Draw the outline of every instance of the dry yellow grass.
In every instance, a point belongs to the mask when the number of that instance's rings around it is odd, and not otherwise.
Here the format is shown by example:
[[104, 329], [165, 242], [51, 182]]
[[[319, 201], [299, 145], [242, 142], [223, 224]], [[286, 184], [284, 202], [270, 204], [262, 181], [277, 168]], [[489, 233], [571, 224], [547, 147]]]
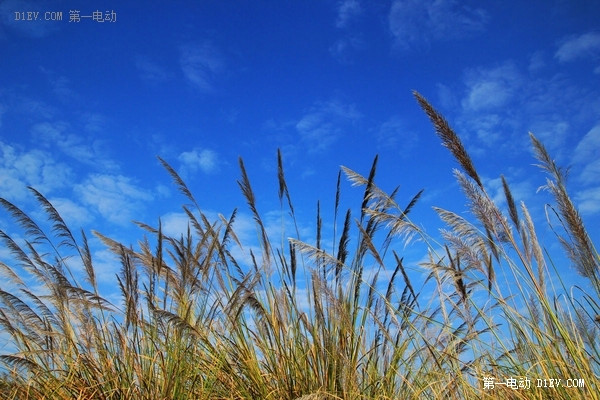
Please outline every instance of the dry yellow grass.
[[[546, 185], [557, 201], [556, 212], [564, 220], [565, 235], [561, 242], [583, 276], [589, 279], [597, 293], [582, 293], [563, 288], [547, 291], [548, 274], [560, 279], [545, 258], [527, 207], [513, 198], [508, 182], [502, 177], [508, 216], [493, 203], [460, 139], [445, 120], [419, 93], [414, 94], [439, 136], [463, 169], [454, 173], [469, 203], [472, 219], [448, 210], [436, 209], [446, 226], [438, 242], [410, 220], [409, 213], [419, 202], [421, 191], [399, 206], [398, 193], [387, 194], [376, 185], [377, 157], [367, 177], [343, 167], [351, 184], [365, 188], [362, 202], [355, 212], [339, 210], [341, 187], [338, 176], [333, 222], [337, 225], [339, 211], [345, 216], [338, 239], [336, 229], [330, 234], [336, 244], [330, 252], [322, 248], [322, 217], [319, 207], [316, 220], [316, 240], [295, 236], [276, 245], [267, 234], [244, 163], [240, 160], [241, 178], [239, 184], [259, 233], [260, 254], [251, 253], [251, 265], [244, 265], [232, 255], [234, 246], [243, 246], [233, 229], [237, 210], [212, 222], [203, 214], [188, 187], [167, 162], [161, 161], [177, 186], [195, 208], [183, 207], [189, 219], [189, 231], [181, 237], [169, 237], [158, 224], [137, 223], [146, 234], [135, 248], [95, 233], [120, 260], [121, 270], [116, 280], [123, 304], [113, 305], [99, 293], [93, 259], [84, 234], [78, 240], [49, 201], [35, 189], [30, 189], [52, 224], [52, 235], [47, 235], [32, 218], [4, 198], [0, 202], [29, 241], [18, 243], [1, 230], [0, 237], [13, 259], [0, 267], [12, 289], [0, 290], [0, 323], [14, 352], [1, 356], [0, 397], [8, 399], [434, 399], [599, 399], [600, 350], [597, 339], [600, 312], [598, 270], [600, 259], [567, 192], [562, 172], [553, 162], [540, 141], [530, 136], [541, 167], [550, 175]], [[424, 244], [426, 262], [422, 266], [429, 275], [425, 285], [416, 286], [396, 244], [399, 237], [407, 245]], [[281, 156], [277, 153], [279, 196], [282, 212], [297, 224]], [[562, 378], [562, 385], [554, 388], [539, 386], [537, 379]], [[585, 387], [566, 387], [568, 378], [585, 378]], [[523, 383], [530, 378], [530, 388], [511, 388], [512, 378]], [[73, 273], [75, 264], [82, 265], [83, 277]], [[32, 285], [44, 288], [44, 294], [35, 294]], [[375, 272], [367, 275], [366, 266], [375, 267]], [[511, 279], [508, 286], [497, 279]]]

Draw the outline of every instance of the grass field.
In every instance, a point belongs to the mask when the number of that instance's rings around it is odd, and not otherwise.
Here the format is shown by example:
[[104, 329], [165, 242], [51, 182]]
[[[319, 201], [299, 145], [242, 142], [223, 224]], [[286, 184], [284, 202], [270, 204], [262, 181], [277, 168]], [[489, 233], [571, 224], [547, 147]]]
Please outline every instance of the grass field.
[[[363, 201], [352, 211], [340, 210], [340, 182], [338, 178], [333, 221], [341, 230], [327, 233], [336, 245], [332, 252], [324, 249], [321, 211], [315, 216], [316, 238], [303, 238], [296, 232], [276, 243], [268, 235], [242, 160], [239, 185], [254, 219], [259, 244], [251, 254], [249, 265], [235, 258], [235, 248], [250, 246], [239, 240], [233, 227], [237, 211], [213, 221], [203, 214], [185, 183], [165, 161], [161, 161], [191, 205], [183, 207], [189, 219], [189, 231], [180, 237], [169, 237], [159, 224], [137, 223], [146, 234], [133, 246], [94, 232], [120, 260], [120, 274], [114, 279], [122, 298], [117, 305], [101, 295], [96, 278], [96, 269], [84, 232], [77, 236], [43, 195], [30, 188], [53, 227], [49, 234], [17, 206], [2, 198], [2, 207], [21, 228], [26, 240], [17, 240], [0, 231], [3, 244], [11, 253], [11, 262], [1, 263], [0, 323], [14, 353], [1, 355], [0, 397], [4, 399], [572, 399], [600, 399], [600, 341], [600, 258], [566, 189], [564, 173], [533, 134], [530, 141], [555, 203], [547, 207], [561, 223], [556, 236], [569, 260], [594, 290], [585, 292], [576, 287], [566, 287], [545, 250], [550, 243], [539, 243], [527, 205], [515, 203], [507, 180], [502, 178], [507, 210], [502, 210], [493, 202], [462, 143], [441, 115], [418, 93], [414, 94], [441, 140], [461, 166], [454, 173], [469, 205], [471, 215], [435, 208], [444, 224], [440, 240], [429, 235], [409, 218], [421, 192], [400, 202], [395, 192], [387, 194], [375, 184], [377, 157], [367, 177], [343, 167], [339, 177], [364, 188]], [[402, 257], [404, 248], [418, 243], [426, 248], [421, 266], [427, 274], [426, 284], [416, 284]], [[278, 154], [278, 182], [282, 216], [296, 223], [295, 209], [286, 183], [282, 157]]]

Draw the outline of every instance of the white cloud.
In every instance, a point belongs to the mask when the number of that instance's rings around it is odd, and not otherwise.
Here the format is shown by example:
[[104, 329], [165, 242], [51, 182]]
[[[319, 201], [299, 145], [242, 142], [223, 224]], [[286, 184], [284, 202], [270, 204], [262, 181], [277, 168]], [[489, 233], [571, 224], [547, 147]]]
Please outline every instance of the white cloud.
[[596, 55], [600, 55], [600, 33], [594, 32], [590, 32], [577, 36], [573, 36], [563, 40], [555, 54], [555, 57], [561, 62], [569, 62], [577, 59]]
[[211, 92], [213, 89], [213, 80], [215, 76], [223, 67], [223, 62], [219, 51], [213, 45], [207, 42], [202, 43], [188, 44], [180, 47], [180, 65], [183, 73], [186, 79], [203, 92]]
[[154, 83], [158, 83], [166, 81], [169, 77], [165, 69], [155, 62], [148, 57], [139, 55], [135, 60], [135, 65], [139, 72], [141, 79], [148, 82]]
[[176, 238], [186, 234], [189, 225], [192, 230], [188, 216], [183, 212], [173, 212], [161, 216], [161, 228], [164, 234], [171, 237]]
[[83, 114], [82, 119], [84, 126], [84, 131], [91, 134], [97, 134], [104, 131], [107, 122], [105, 117], [98, 113], [89, 112]]
[[50, 153], [36, 149], [23, 151], [15, 147], [0, 141], [0, 191], [3, 197], [19, 200], [24, 199], [27, 195], [26, 186], [33, 186], [42, 193], [47, 194], [66, 186], [72, 178], [72, 171], [67, 165], [56, 162]]
[[521, 75], [514, 63], [510, 62], [506, 62], [500, 66], [488, 69], [482, 68], [468, 71], [465, 82], [467, 87], [467, 93], [465, 98], [462, 103], [464, 108], [474, 111], [478, 111], [502, 108], [511, 100], [521, 85], [522, 80]]
[[459, 101], [459, 96], [457, 92], [447, 85], [438, 82], [437, 87], [437, 97], [439, 98], [440, 106], [441, 108], [450, 109], [455, 108]]
[[54, 92], [59, 98], [64, 100], [68, 99], [72, 99], [76, 97], [74, 92], [71, 87], [69, 79], [63, 76], [59, 76], [52, 79], [51, 84]]
[[325, 120], [325, 119], [322, 115], [315, 113], [305, 115], [296, 125], [296, 128], [304, 141], [309, 143], [312, 150], [321, 150], [330, 146], [337, 138], [339, 132], [331, 122]]
[[[526, 201], [531, 198], [531, 194], [535, 193], [534, 185], [528, 180], [517, 180], [517, 178], [505, 177], [509, 186], [513, 198], [516, 204], [518, 204], [522, 201]], [[483, 182], [491, 196], [494, 203], [500, 207], [506, 207], [506, 198], [501, 178], [489, 178], [483, 177]]]
[[59, 139], [63, 136], [63, 132], [68, 128], [68, 124], [64, 122], [57, 122], [53, 123], [49, 122], [44, 122], [33, 125], [32, 130], [31, 128], [33, 134], [36, 135], [35, 139], [48, 142], [48, 143], [53, 142]]
[[536, 72], [540, 70], [546, 66], [546, 63], [545, 58], [543, 52], [539, 51], [538, 51], [532, 54], [529, 61], [528, 71], [532, 73]]
[[485, 113], [477, 116], [473, 116], [470, 120], [471, 126], [477, 138], [482, 142], [491, 145], [503, 138], [499, 131], [499, 126], [501, 125], [502, 119], [499, 115], [494, 113], [486, 114]]
[[488, 19], [487, 14], [483, 9], [473, 9], [453, 0], [436, 0], [432, 1], [410, 0], [397, 0], [392, 3], [389, 15], [389, 28], [399, 46], [407, 48], [434, 40], [445, 40], [452, 39], [484, 30]]
[[321, 151], [326, 149], [336, 142], [341, 134], [342, 128], [354, 122], [360, 118], [360, 113], [357, 112], [354, 106], [343, 104], [335, 100], [323, 103], [319, 102], [308, 111], [294, 126], [299, 134], [302, 141], [307, 146], [309, 151]]
[[104, 247], [100, 249], [93, 251], [93, 261], [96, 279], [98, 282], [102, 293], [103, 286], [106, 285], [106, 292], [114, 303], [112, 304], [119, 305], [120, 297], [114, 295], [119, 293], [116, 284], [116, 275], [119, 274], [121, 267], [121, 261], [118, 255], [116, 255], [108, 249]]
[[359, 0], [343, 0], [338, 3], [337, 11], [336, 28], [342, 28], [346, 27], [351, 19], [359, 15], [362, 11], [362, 9]]
[[353, 51], [359, 50], [364, 47], [364, 41], [360, 37], [356, 36], [348, 36], [350, 37], [341, 38], [337, 40], [334, 44], [329, 47], [329, 51], [332, 56], [338, 61], [342, 63], [346, 63], [350, 61], [350, 56]]
[[594, 184], [600, 181], [600, 159], [596, 159], [598, 160], [591, 161], [584, 167], [579, 176], [580, 181], [587, 184]]
[[[104, 170], [109, 169], [113, 170], [117, 168], [116, 163], [105, 156], [101, 150], [102, 146], [102, 141], [98, 139], [87, 138], [81, 135], [68, 133], [71, 129], [69, 124], [61, 121], [51, 122], [45, 121], [36, 124], [30, 129], [34, 139], [43, 145], [51, 149], [55, 147], [70, 157], [78, 161], [88, 165], [102, 168]], [[83, 116], [83, 130], [87, 132], [91, 135], [95, 135], [103, 129], [104, 118], [97, 114], [89, 113]]]
[[581, 140], [576, 146], [574, 156], [575, 162], [579, 162], [581, 163], [593, 160], [600, 160], [600, 122], [590, 130]]
[[571, 124], [566, 119], [568, 115], [561, 115], [558, 112], [554, 115], [545, 115], [541, 114], [531, 122], [531, 126], [528, 130], [533, 132], [544, 144], [548, 148], [553, 149], [557, 149], [564, 146], [565, 143], [571, 130]]
[[376, 135], [378, 146], [385, 149], [396, 148], [400, 148], [401, 150], [400, 155], [408, 154], [408, 150], [409, 150], [415, 147], [418, 141], [418, 136], [413, 132], [407, 129], [406, 125], [402, 119], [397, 116], [393, 116], [380, 125]]
[[579, 142], [574, 150], [573, 159], [574, 163], [582, 165], [582, 169], [578, 178], [582, 183], [589, 184], [595, 184], [600, 181], [600, 123], [592, 128]]
[[40, 66], [39, 69], [47, 78], [50, 85], [53, 91], [60, 100], [65, 101], [74, 101], [78, 100], [78, 97], [74, 90], [72, 89], [70, 80], [66, 77], [58, 74], [53, 70]]
[[[471, 68], [465, 72], [464, 87], [454, 91], [462, 95], [459, 111], [460, 115], [456, 118], [458, 131], [472, 138], [476, 137], [487, 146], [502, 146], [505, 150], [515, 154], [526, 148], [522, 143], [527, 140], [527, 132], [532, 131], [552, 151], [559, 156], [566, 143], [573, 138], [568, 136], [583, 123], [588, 124], [590, 119], [596, 117], [594, 110], [597, 105], [597, 96], [591, 87], [581, 86], [560, 74], [549, 77], [538, 77], [534, 71], [527, 72], [527, 64], [521, 67], [510, 59], [500, 64], [490, 67]], [[479, 143], [471, 142], [474, 146]]]
[[[512, 145], [503, 131], [510, 129], [515, 133], [518, 128], [513, 108], [522, 102], [523, 87], [527, 82], [513, 61], [508, 61], [492, 67], [471, 68], [465, 72], [464, 85], [463, 91], [457, 90], [463, 96], [458, 103], [446, 88], [442, 92], [450, 106], [459, 103], [461, 114], [457, 121], [459, 130], [468, 135], [474, 135], [483, 144], [487, 146], [495, 145], [499, 143], [504, 146]], [[468, 150], [473, 152], [477, 149], [473, 147]], [[528, 132], [524, 127], [522, 132]]]
[[171, 196], [171, 190], [170, 186], [165, 185], [161, 184], [157, 184], [154, 190], [154, 191], [157, 195], [157, 197], [168, 198]]
[[329, 46], [329, 52], [331, 56], [341, 63], [348, 63], [352, 60], [351, 55], [356, 51], [364, 48], [364, 41], [361, 34], [353, 30], [348, 29], [354, 19], [355, 20], [363, 13], [363, 9], [360, 0], [341, 0], [337, 2], [336, 8], [337, 14], [335, 24], [336, 28], [343, 30], [342, 36]]
[[219, 162], [218, 155], [215, 151], [208, 149], [200, 149], [196, 148], [191, 151], [181, 153], [178, 158], [181, 164], [181, 171], [183, 175], [187, 176], [200, 170], [205, 173], [214, 173], [218, 168]]
[[24, 199], [27, 195], [26, 185], [21, 181], [16, 174], [12, 174], [11, 171], [4, 168], [0, 168], [0, 188], [3, 197], [10, 199]]
[[37, 118], [37, 120], [44, 119], [50, 119], [54, 117], [57, 112], [56, 108], [45, 103], [41, 101], [23, 96], [17, 95], [16, 98], [15, 105], [16, 111], [26, 115], [30, 118], [33, 116]]
[[57, 197], [59, 198], [50, 198], [49, 200], [53, 205], [70, 228], [75, 229], [87, 223], [92, 219], [89, 210], [82, 206], [67, 198]]
[[[34, 38], [42, 38], [56, 31], [63, 25], [54, 21], [46, 21], [44, 18], [44, 12], [49, 10], [44, 9], [44, 4], [37, 1], [15, 0], [6, 0], [0, 4], [0, 33], [2, 24], [11, 32], [15, 32], [19, 35]], [[39, 13], [36, 15], [32, 14], [28, 16], [27, 11]], [[38, 18], [34, 20], [26, 20], [29, 18]]]
[[600, 187], [595, 187], [578, 192], [575, 196], [575, 202], [577, 206], [580, 213], [585, 215], [594, 214], [600, 212]]
[[476, 111], [481, 109], [498, 108], [504, 106], [510, 98], [510, 88], [504, 85], [499, 81], [481, 81], [471, 87], [467, 100], [467, 106]]
[[81, 200], [85, 204], [92, 207], [104, 218], [110, 222], [117, 224], [125, 225], [135, 218], [140, 219], [139, 212], [144, 209], [144, 202], [151, 200], [152, 196], [149, 192], [133, 183], [130, 178], [120, 175], [98, 174], [92, 174], [84, 182], [74, 186], [74, 192]]

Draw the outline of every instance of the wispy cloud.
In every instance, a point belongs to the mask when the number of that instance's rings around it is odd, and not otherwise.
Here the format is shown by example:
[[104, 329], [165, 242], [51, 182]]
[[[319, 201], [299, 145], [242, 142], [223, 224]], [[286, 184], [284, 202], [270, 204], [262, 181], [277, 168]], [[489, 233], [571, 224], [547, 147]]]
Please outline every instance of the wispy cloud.
[[65, 164], [56, 161], [50, 153], [37, 149], [33, 149], [24, 151], [14, 146], [4, 143], [0, 140], [0, 192], [4, 198], [18, 200], [22, 200], [27, 197], [27, 193], [26, 186], [32, 186], [44, 194], [48, 194], [66, 186], [71, 180], [73, 176], [73, 171]]
[[314, 152], [322, 151], [328, 148], [337, 141], [341, 134], [343, 129], [360, 118], [360, 114], [353, 105], [344, 104], [336, 100], [332, 100], [327, 102], [318, 102], [302, 117], [298, 121], [295, 126], [302, 142], [307, 146], [309, 151]]
[[543, 68], [547, 65], [545, 59], [544, 53], [541, 51], [536, 51], [530, 56], [528, 69], [530, 73], [535, 73]]
[[575, 196], [575, 202], [577, 206], [580, 213], [585, 215], [596, 214], [600, 212], [600, 187], [594, 187], [577, 192]]
[[118, 294], [115, 287], [115, 275], [118, 274], [121, 267], [121, 263], [117, 255], [103, 245], [97, 244], [99, 245], [93, 247], [97, 250], [93, 250], [93, 262], [97, 281], [101, 284], [101, 292], [104, 285], [107, 291], [103, 298], [108, 298], [108, 300], [118, 305], [122, 299]]
[[349, 36], [341, 38], [337, 40], [329, 47], [329, 51], [331, 55], [338, 61], [342, 63], [347, 63], [351, 60], [350, 56], [354, 51], [364, 49], [364, 42], [362, 38], [357, 35], [349, 35]]
[[410, 0], [397, 0], [392, 3], [388, 19], [389, 27], [397, 45], [403, 48], [408, 48], [418, 45], [426, 44], [434, 40], [448, 40], [483, 31], [487, 23], [488, 15], [482, 8], [471, 8], [463, 5], [459, 2], [454, 0], [436, 0], [432, 1]]
[[361, 3], [357, 0], [344, 0], [337, 3], [337, 13], [336, 24], [335, 22], [337, 28], [342, 28], [346, 27], [351, 20], [361, 14], [362, 10]]
[[376, 135], [378, 146], [383, 149], [400, 149], [402, 154], [407, 154], [407, 151], [415, 147], [418, 141], [418, 137], [415, 133], [408, 129], [404, 121], [398, 116], [393, 116], [381, 124], [378, 129]]
[[49, 119], [53, 118], [58, 113], [56, 108], [43, 101], [18, 93], [11, 96], [10, 103], [12, 103], [12, 109], [20, 114], [26, 115], [35, 121]]
[[583, 137], [575, 148], [574, 159], [575, 162], [584, 163], [593, 160], [600, 160], [600, 123], [595, 126]]
[[70, 79], [65, 76], [61, 75], [57, 73], [53, 70], [40, 65], [39, 69], [46, 77], [51, 88], [53, 92], [58, 98], [60, 100], [64, 102], [73, 101], [77, 100], [78, 96], [72, 87]]
[[329, 46], [329, 54], [340, 63], [348, 63], [352, 60], [351, 55], [357, 50], [362, 50], [365, 46], [362, 34], [355, 29], [350, 29], [352, 22], [357, 20], [359, 16], [363, 13], [363, 7], [359, 0], [339, 0], [336, 5], [337, 16], [336, 17], [335, 25], [340, 31], [340, 36], [333, 44]]
[[83, 203], [91, 207], [96, 211], [106, 220], [112, 223], [123, 225], [128, 224], [135, 214], [138, 219], [144, 207], [144, 203], [152, 199], [152, 195], [146, 190], [138, 186], [129, 178], [121, 175], [101, 174], [92, 174], [86, 178], [83, 182], [74, 186], [74, 192]]
[[92, 112], [86, 112], [81, 117], [83, 124], [84, 132], [92, 134], [96, 134], [104, 131], [107, 123], [107, 119], [101, 114]]
[[187, 44], [180, 47], [180, 66], [185, 77], [190, 83], [203, 92], [210, 92], [214, 90], [213, 83], [215, 75], [220, 72], [223, 66], [223, 60], [219, 50], [208, 41], [200, 43]]
[[76, 98], [75, 93], [71, 87], [70, 80], [64, 76], [58, 76], [53, 79], [51, 83], [54, 93], [62, 100], [66, 100]]
[[586, 134], [576, 146], [573, 157], [573, 162], [583, 167], [579, 176], [580, 181], [585, 184], [597, 184], [600, 180], [600, 122]]
[[[472, 68], [467, 70], [463, 81], [464, 85], [461, 98], [458, 103], [452, 98], [446, 98], [448, 104], [456, 103], [460, 104], [461, 116], [457, 119], [459, 128], [467, 134], [475, 135], [479, 143], [489, 146], [500, 144], [506, 145], [510, 143], [502, 132], [515, 123], [510, 111], [520, 100], [517, 95], [521, 91], [525, 81], [517, 66], [511, 60], [491, 67]], [[449, 96], [445, 88], [442, 92]], [[474, 152], [477, 150], [471, 147], [470, 151]]]
[[[505, 176], [509, 185], [512, 196], [517, 204], [521, 201], [527, 202], [536, 191], [535, 186], [527, 177], [522, 176], [522, 171], [509, 171], [510, 176]], [[506, 207], [506, 197], [502, 181], [500, 177], [494, 178], [489, 178], [483, 177], [483, 182], [491, 196], [494, 203], [500, 207]]]
[[600, 56], [600, 33], [596, 32], [588, 32], [590, 33], [585, 33], [578, 36], [571, 36], [562, 40], [557, 51], [556, 50], [555, 57], [561, 62], [569, 62], [578, 59], [592, 56], [596, 57]]
[[525, 139], [528, 131], [533, 132], [549, 149], [560, 153], [571, 131], [582, 122], [587, 124], [596, 117], [594, 108], [597, 103], [597, 93], [589, 86], [581, 86], [559, 73], [549, 77], [529, 70], [527, 66], [519, 66], [516, 62], [509, 60], [490, 67], [471, 68], [466, 71], [461, 90], [457, 88], [453, 91], [461, 96], [458, 102], [448, 101], [459, 105], [459, 116], [456, 120], [458, 128], [466, 135], [474, 135], [479, 141], [473, 142], [487, 147], [500, 146], [515, 155], [525, 147], [517, 145]]
[[600, 180], [600, 158], [589, 162], [589, 163], [584, 166], [579, 178], [583, 183], [588, 184], [597, 184]]
[[180, 168], [183, 175], [188, 176], [198, 171], [199, 170], [205, 173], [212, 173], [218, 170], [219, 162], [218, 154], [214, 151], [209, 149], [204, 149], [196, 148], [190, 151], [181, 153], [178, 158], [180, 162]]
[[62, 197], [58, 197], [54, 198], [49, 198], [49, 200], [57, 210], [69, 227], [74, 228], [84, 225], [92, 220], [91, 216], [88, 209], [70, 199]]
[[139, 75], [141, 79], [150, 83], [159, 83], [167, 81], [169, 78], [167, 71], [161, 66], [157, 63], [146, 56], [138, 55], [135, 59], [135, 65], [139, 72]]
[[[55, 21], [46, 21], [44, 18], [44, 12], [47, 11], [47, 2], [39, 1], [13, 0], [6, 0], [0, 4], [0, 33], [3, 25], [9, 33], [16, 33], [17, 35], [35, 38], [41, 38], [59, 30], [64, 25]], [[38, 12], [36, 21], [28, 21], [23, 19], [28, 17], [27, 13], [24, 15], [19, 12], [28, 12]], [[31, 18], [35, 17], [32, 14]]]
[[[116, 163], [105, 155], [102, 150], [102, 141], [99, 139], [93, 139], [87, 136], [70, 133], [71, 129], [70, 124], [60, 121], [54, 122], [41, 122], [34, 125], [31, 130], [34, 139], [39, 143], [51, 149], [55, 149], [59, 150], [70, 157], [84, 164], [100, 168], [104, 170], [108, 169], [113, 170], [117, 169]], [[102, 116], [88, 113], [82, 117], [83, 125], [83, 130], [90, 135], [94, 135], [102, 130], [104, 120]]]
[[172, 237], [177, 238], [181, 236], [186, 234], [188, 227], [191, 227], [189, 217], [183, 212], [171, 212], [161, 216], [161, 228], [164, 234]]
[[489, 69], [481, 68], [471, 70], [467, 72], [465, 81], [467, 92], [462, 104], [464, 108], [473, 111], [478, 111], [503, 108], [513, 98], [521, 85], [522, 79], [521, 74], [513, 62], [506, 62], [501, 65]]

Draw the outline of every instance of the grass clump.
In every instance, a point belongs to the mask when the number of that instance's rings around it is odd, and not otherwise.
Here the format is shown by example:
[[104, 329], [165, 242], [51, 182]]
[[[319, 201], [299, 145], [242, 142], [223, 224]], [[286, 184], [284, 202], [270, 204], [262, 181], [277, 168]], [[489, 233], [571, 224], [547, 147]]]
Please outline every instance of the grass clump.
[[[340, 235], [323, 233], [320, 204], [317, 209], [314, 239], [301, 238], [281, 156], [277, 157], [282, 226], [289, 219], [294, 227], [293, 237], [275, 244], [262, 219], [244, 162], [240, 159], [241, 178], [238, 183], [257, 227], [258, 246], [241, 242], [235, 232], [236, 212], [211, 220], [203, 213], [189, 188], [167, 161], [160, 161], [191, 205], [182, 207], [188, 218], [188, 231], [176, 238], [164, 233], [160, 219], [155, 226], [137, 221], [144, 234], [134, 248], [94, 231], [121, 263], [116, 281], [121, 301], [116, 305], [99, 292], [94, 261], [84, 231], [77, 239], [50, 202], [34, 188], [29, 188], [50, 220], [50, 234], [17, 206], [2, 198], [0, 203], [22, 229], [25, 239], [18, 241], [2, 230], [0, 236], [12, 259], [0, 266], [6, 282], [0, 287], [0, 325], [8, 337], [11, 352], [1, 355], [0, 397], [8, 399], [469, 399], [473, 398], [550, 399], [599, 399], [600, 354], [597, 340], [600, 310], [599, 256], [567, 192], [564, 174], [533, 134], [530, 139], [541, 167], [548, 173], [546, 186], [557, 202], [548, 209], [559, 217], [564, 229], [558, 239], [581, 275], [588, 279], [594, 293], [564, 287], [548, 289], [547, 282], [560, 277], [540, 243], [527, 206], [515, 203], [508, 181], [502, 177], [507, 213], [494, 204], [459, 138], [443, 117], [417, 92], [415, 97], [433, 124], [438, 135], [460, 164], [454, 174], [468, 201], [472, 219], [442, 208], [434, 208], [445, 225], [438, 241], [410, 220], [409, 213], [418, 204], [422, 191], [400, 203], [397, 190], [388, 194], [376, 185], [377, 156], [367, 177], [344, 166], [338, 175], [333, 219], [335, 228], [343, 215]], [[415, 282], [397, 245], [399, 238], [406, 245], [423, 245], [424, 282]], [[341, 174], [364, 191], [359, 210], [340, 211]], [[248, 248], [249, 262], [235, 257], [237, 248]], [[324, 237], [334, 238], [331, 252], [323, 247]], [[555, 388], [542, 379], [563, 379]]]

